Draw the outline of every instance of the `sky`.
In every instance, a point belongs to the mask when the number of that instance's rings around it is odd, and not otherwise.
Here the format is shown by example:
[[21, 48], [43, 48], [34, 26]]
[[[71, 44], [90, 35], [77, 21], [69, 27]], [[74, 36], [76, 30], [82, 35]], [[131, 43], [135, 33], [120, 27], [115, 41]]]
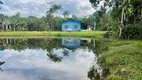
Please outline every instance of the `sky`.
[[0, 13], [2, 13], [6, 15], [10, 15], [9, 16], [13, 15], [18, 12], [22, 13], [21, 14], [21, 16], [27, 17], [28, 16], [33, 16], [40, 17], [45, 16], [46, 12], [51, 6], [55, 4], [59, 4], [62, 5], [63, 10], [59, 12], [58, 11], [58, 16], [61, 16], [64, 10], [65, 11], [70, 11], [68, 12], [72, 15], [75, 14], [76, 16], [81, 17], [89, 15], [92, 15], [95, 11], [96, 10], [92, 7], [90, 2], [88, 1], [90, 0], [2, 0], [4, 4], [2, 5], [1, 6]]

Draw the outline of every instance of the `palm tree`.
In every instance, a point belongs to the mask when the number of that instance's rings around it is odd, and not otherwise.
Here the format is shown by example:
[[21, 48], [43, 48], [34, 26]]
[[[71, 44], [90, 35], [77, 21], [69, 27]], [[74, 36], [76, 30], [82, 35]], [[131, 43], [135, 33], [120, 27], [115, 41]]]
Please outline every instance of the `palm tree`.
[[56, 4], [52, 6], [53, 11], [55, 12], [55, 17], [56, 15], [56, 13], [60, 10], [62, 10], [62, 6], [58, 4]]
[[55, 10], [51, 7], [46, 13], [48, 15], [53, 15], [54, 12], [55, 14]]
[[47, 15], [46, 14], [47, 21], [50, 27], [48, 28], [50, 28], [49, 31], [50, 32], [53, 21], [53, 14], [56, 12], [55, 9], [54, 10], [52, 6], [46, 13]]
[[76, 19], [77, 17], [74, 13], [72, 16], [73, 19]]
[[2, 4], [4, 3], [0, 0], [0, 4]]
[[65, 11], [63, 12], [64, 18], [68, 18], [69, 16], [69, 11]]

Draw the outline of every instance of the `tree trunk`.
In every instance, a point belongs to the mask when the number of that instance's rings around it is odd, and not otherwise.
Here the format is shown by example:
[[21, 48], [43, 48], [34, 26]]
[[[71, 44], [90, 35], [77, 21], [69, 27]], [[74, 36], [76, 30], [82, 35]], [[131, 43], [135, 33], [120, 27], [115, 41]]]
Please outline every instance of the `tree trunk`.
[[122, 11], [121, 22], [119, 26], [119, 39], [121, 37], [123, 28], [124, 24], [123, 26], [124, 18], [124, 12], [125, 8], [123, 8]]
[[[141, 23], [142, 21], [142, 8], [141, 10]], [[142, 1], [141, 3], [141, 8], [142, 6]]]
[[4, 32], [4, 25], [6, 24], [2, 23], [2, 29]]
[[9, 30], [8, 29], [8, 25], [6, 23], [5, 27], [5, 31]]
[[122, 32], [122, 27], [119, 27], [119, 38], [121, 38]]
[[94, 31], [96, 31], [96, 22], [94, 22]]
[[13, 31], [15, 31], [16, 30], [14, 25], [13, 27]]

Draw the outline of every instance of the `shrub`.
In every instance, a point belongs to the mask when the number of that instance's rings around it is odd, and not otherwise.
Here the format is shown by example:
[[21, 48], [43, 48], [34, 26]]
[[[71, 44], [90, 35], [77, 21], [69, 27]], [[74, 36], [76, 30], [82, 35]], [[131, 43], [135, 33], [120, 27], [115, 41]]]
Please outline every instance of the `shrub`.
[[124, 39], [137, 39], [142, 40], [142, 23], [138, 23], [140, 24], [135, 24], [131, 25], [133, 24], [128, 25], [122, 30], [122, 34], [121, 38]]

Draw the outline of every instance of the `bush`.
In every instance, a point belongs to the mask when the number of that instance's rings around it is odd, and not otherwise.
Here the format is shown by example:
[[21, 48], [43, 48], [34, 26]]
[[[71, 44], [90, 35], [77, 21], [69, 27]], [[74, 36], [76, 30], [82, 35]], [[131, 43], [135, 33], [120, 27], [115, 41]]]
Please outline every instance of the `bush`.
[[138, 23], [140, 24], [137, 24], [133, 25], [135, 24], [131, 25], [133, 24], [128, 25], [122, 30], [122, 34], [121, 38], [124, 39], [137, 39], [142, 40], [142, 23]]

